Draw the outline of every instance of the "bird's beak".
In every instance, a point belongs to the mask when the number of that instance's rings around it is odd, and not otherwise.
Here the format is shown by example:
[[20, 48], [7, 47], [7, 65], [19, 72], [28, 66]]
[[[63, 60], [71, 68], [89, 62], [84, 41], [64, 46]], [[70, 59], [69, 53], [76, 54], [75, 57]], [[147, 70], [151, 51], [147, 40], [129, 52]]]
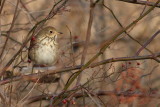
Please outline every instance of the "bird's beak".
[[58, 34], [64, 34], [62, 32], [58, 32]]

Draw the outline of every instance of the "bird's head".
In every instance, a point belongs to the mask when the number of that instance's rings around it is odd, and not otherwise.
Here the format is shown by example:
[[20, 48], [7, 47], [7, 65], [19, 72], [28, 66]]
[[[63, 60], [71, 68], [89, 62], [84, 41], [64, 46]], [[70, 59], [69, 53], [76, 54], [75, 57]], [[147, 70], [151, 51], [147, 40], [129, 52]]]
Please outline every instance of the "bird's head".
[[52, 38], [55, 42], [57, 38], [57, 37], [61, 35], [62, 33], [57, 31], [54, 27], [49, 26], [44, 28], [37, 34], [40, 35], [42, 38], [42, 36], [45, 37], [43, 36], [50, 38]]

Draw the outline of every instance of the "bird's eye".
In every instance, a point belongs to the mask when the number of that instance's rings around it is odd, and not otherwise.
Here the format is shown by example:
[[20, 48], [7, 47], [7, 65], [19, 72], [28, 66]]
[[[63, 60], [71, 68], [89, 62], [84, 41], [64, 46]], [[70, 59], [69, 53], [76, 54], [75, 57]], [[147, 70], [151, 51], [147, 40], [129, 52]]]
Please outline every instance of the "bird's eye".
[[50, 31], [50, 33], [53, 33], [53, 31]]

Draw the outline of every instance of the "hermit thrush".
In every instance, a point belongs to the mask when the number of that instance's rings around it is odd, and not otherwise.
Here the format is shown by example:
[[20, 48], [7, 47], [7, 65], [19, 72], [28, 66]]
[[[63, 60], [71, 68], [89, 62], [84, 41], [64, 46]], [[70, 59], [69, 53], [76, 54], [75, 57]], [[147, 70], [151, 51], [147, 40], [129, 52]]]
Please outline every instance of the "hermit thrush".
[[48, 66], [52, 65], [56, 63], [58, 58], [58, 47], [57, 38], [61, 33], [57, 31], [54, 27], [49, 26], [45, 28], [40, 31], [39, 32], [35, 37], [32, 37], [30, 44], [28, 55], [30, 61], [31, 61], [36, 65], [43, 65]]

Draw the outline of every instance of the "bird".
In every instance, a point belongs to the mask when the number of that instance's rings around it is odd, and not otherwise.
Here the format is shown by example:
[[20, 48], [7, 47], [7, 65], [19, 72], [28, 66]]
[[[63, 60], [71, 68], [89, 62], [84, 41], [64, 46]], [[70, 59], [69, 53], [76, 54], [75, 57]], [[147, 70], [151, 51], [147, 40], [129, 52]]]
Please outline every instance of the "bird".
[[34, 62], [32, 63], [36, 66], [51, 66], [55, 64], [57, 62], [59, 54], [58, 51], [58, 43], [57, 38], [58, 38], [61, 33], [62, 35], [62, 33], [57, 31], [54, 27], [50, 26], [48, 26], [39, 31], [37, 35], [32, 37], [30, 41], [30, 44], [28, 52], [28, 61], [30, 62]]

